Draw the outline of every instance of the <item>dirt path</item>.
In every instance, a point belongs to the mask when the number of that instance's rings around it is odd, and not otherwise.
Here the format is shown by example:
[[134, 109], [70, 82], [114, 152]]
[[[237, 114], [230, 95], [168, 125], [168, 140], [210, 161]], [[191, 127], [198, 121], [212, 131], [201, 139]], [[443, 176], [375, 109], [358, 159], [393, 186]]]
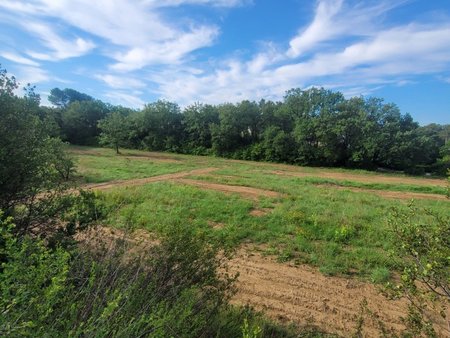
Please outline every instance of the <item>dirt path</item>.
[[185, 179], [177, 179], [174, 181], [184, 184], [191, 185], [199, 187], [203, 189], [220, 191], [226, 193], [237, 193], [243, 197], [249, 198], [255, 200], [261, 197], [278, 197], [281, 195], [278, 193], [273, 191], [254, 188], [243, 186], [228, 185], [208, 182], [204, 181], [189, 179]]
[[[390, 301], [380, 294], [374, 285], [351, 279], [324, 276], [314, 268], [305, 265], [295, 266], [284, 263], [279, 263], [268, 257], [264, 257], [260, 254], [243, 249], [230, 263], [231, 271], [240, 273], [237, 285], [238, 292], [233, 299], [233, 303], [242, 305], [249, 304], [277, 321], [286, 322], [293, 322], [300, 325], [314, 325], [327, 332], [340, 334], [345, 337], [350, 336], [355, 330], [362, 300], [367, 299], [369, 309], [378, 314], [384, 325], [397, 331], [404, 328], [400, 318], [406, 315], [406, 301]], [[365, 317], [364, 337], [380, 337], [377, 327], [377, 323]], [[449, 337], [450, 333], [443, 318], [436, 318], [438, 332], [440, 337]]]
[[271, 172], [275, 174], [298, 177], [314, 177], [338, 180], [345, 180], [363, 183], [374, 183], [407, 184], [425, 186], [433, 186], [446, 187], [448, 183], [447, 180], [441, 179], [417, 178], [388, 176], [377, 174], [372, 175], [362, 174], [357, 174], [322, 171], [318, 171], [313, 173], [309, 173], [277, 170]]
[[445, 201], [450, 201], [445, 195], [424, 193], [415, 192], [395, 191], [382, 190], [361, 188], [355, 187], [348, 187], [329, 184], [320, 184], [316, 186], [327, 187], [332, 189], [343, 190], [347, 190], [355, 192], [362, 192], [374, 194], [385, 198], [396, 199], [402, 199], [406, 200], [417, 199], [438, 200]]
[[111, 181], [103, 183], [99, 183], [87, 184], [82, 187], [86, 189], [99, 190], [105, 190], [117, 187], [135, 186], [155, 182], [173, 180], [182, 178], [191, 175], [202, 175], [210, 173], [218, 168], [203, 168], [199, 169], [194, 169], [194, 170], [162, 175], [145, 178], [124, 180]]
[[217, 169], [218, 168], [203, 168], [201, 169], [196, 169], [188, 171], [170, 174], [166, 174], [147, 178], [137, 179], [123, 180], [104, 182], [106, 183], [90, 184], [84, 185], [82, 188], [96, 190], [105, 190], [117, 187], [136, 186], [154, 182], [167, 181], [172, 181], [183, 184], [195, 186], [199, 187], [203, 189], [220, 191], [226, 193], [237, 193], [243, 197], [255, 200], [261, 197], [280, 197], [279, 193], [273, 191], [243, 186], [239, 186], [220, 184], [203, 181], [183, 178], [192, 175], [203, 175], [208, 174]]

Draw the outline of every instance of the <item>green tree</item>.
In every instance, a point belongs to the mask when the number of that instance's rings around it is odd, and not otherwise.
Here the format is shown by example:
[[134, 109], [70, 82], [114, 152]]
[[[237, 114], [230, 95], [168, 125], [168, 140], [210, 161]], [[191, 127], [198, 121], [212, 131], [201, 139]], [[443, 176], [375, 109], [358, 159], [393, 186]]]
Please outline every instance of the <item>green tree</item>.
[[5, 218], [14, 214], [16, 223], [15, 231], [22, 233], [27, 233], [37, 228], [58, 221], [52, 217], [62, 211], [64, 203], [68, 203], [68, 196], [60, 200], [61, 192], [67, 188], [66, 181], [73, 170], [73, 163], [63, 150], [64, 144], [57, 138], [52, 137], [54, 131], [49, 128], [47, 121], [43, 119], [39, 105], [39, 96], [35, 94], [33, 88], [28, 85], [24, 97], [20, 97], [14, 94], [17, 84], [14, 78], [8, 78], [6, 71], [0, 70], [0, 209], [4, 210]]
[[100, 135], [99, 140], [102, 145], [111, 147], [116, 150], [116, 154], [119, 154], [119, 147], [126, 145], [127, 139], [129, 132], [127, 126], [127, 119], [118, 112], [113, 112], [103, 119], [98, 122], [98, 126], [101, 131]]
[[51, 103], [60, 108], [66, 108], [72, 103], [77, 101], [81, 102], [82, 101], [93, 101], [94, 99], [88, 95], [69, 88], [62, 90], [58, 88], [53, 88], [50, 92], [48, 99]]
[[211, 124], [219, 124], [219, 114], [216, 108], [211, 105], [195, 104], [186, 108], [183, 112], [183, 127], [187, 135], [187, 144], [188, 152], [192, 152], [198, 154], [205, 154], [207, 150], [212, 147]]
[[137, 147], [160, 151], [180, 151], [182, 142], [184, 135], [182, 124], [182, 115], [178, 104], [166, 101], [160, 100], [154, 103], [147, 104], [142, 111], [135, 115], [132, 120], [133, 128], [136, 130], [134, 135], [135, 143], [139, 143]]

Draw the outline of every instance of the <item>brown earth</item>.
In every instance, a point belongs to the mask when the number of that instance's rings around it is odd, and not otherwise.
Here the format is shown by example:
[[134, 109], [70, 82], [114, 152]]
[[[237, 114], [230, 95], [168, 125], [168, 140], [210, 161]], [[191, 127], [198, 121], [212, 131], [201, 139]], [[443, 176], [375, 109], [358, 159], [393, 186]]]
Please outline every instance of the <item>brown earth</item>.
[[[351, 336], [355, 331], [363, 299], [367, 300], [369, 309], [376, 314], [386, 327], [397, 332], [403, 330], [404, 326], [400, 318], [406, 316], [407, 310], [407, 303], [403, 300], [387, 300], [373, 284], [362, 282], [354, 279], [324, 276], [314, 268], [305, 265], [297, 266], [277, 262], [272, 258], [266, 257], [247, 248], [240, 250], [235, 258], [230, 261], [231, 272], [240, 272], [237, 284], [238, 291], [232, 300], [233, 303], [241, 305], [249, 304], [275, 320], [286, 323], [291, 322], [301, 326], [315, 326], [330, 333], [336, 333], [345, 337]], [[364, 337], [381, 337], [377, 322], [365, 315], [364, 328]], [[435, 316], [435, 327], [440, 337], [450, 337], [450, 331], [444, 319]]]
[[379, 183], [402, 184], [407, 184], [425, 186], [433, 186], [446, 187], [448, 183], [443, 179], [416, 178], [406, 177], [401, 177], [387, 176], [379, 174], [368, 175], [366, 174], [357, 174], [323, 171], [319, 171], [312, 173], [276, 170], [271, 172], [275, 174], [298, 177], [314, 177], [330, 179], [353, 181], [363, 183]]
[[[398, 332], [405, 328], [400, 318], [407, 315], [407, 304], [405, 300], [390, 300], [383, 296], [377, 288], [372, 284], [349, 278], [332, 277], [323, 275], [315, 268], [305, 265], [296, 265], [276, 262], [273, 257], [264, 256], [257, 251], [262, 248], [245, 246], [238, 250], [235, 256], [228, 263], [230, 274], [239, 273], [237, 284], [237, 293], [232, 299], [232, 303], [238, 305], [249, 305], [276, 321], [283, 323], [293, 323], [300, 327], [307, 326], [314, 326], [325, 332], [338, 334], [345, 337], [350, 336], [355, 332], [358, 318], [364, 318], [363, 337], [381, 337], [377, 321], [361, 312], [361, 304], [365, 298], [369, 308], [384, 325], [388, 329]], [[141, 229], [128, 234], [121, 230], [100, 226], [77, 237], [81, 242], [95, 248], [108, 243], [112, 244], [114, 239], [123, 239], [130, 244], [130, 253], [136, 253], [142, 248], [160, 243], [153, 234]], [[435, 328], [440, 338], [450, 336], [450, 332], [445, 321], [440, 317], [434, 316]], [[224, 224], [211, 222], [210, 226], [219, 227]]]
[[124, 158], [128, 160], [145, 160], [150, 162], [165, 163], [181, 163], [181, 161], [176, 159], [168, 158], [158, 158], [146, 156], [135, 156], [127, 155], [129, 156], [125, 156], [121, 157]]
[[252, 209], [249, 214], [252, 216], [257, 217], [261, 217], [267, 215], [272, 212], [273, 209], [269, 208], [263, 208], [259, 209]]
[[256, 200], [260, 197], [278, 197], [281, 195], [278, 193], [273, 191], [254, 188], [244, 186], [240, 186], [221, 184], [198, 180], [189, 179], [185, 179], [176, 179], [175, 181], [183, 184], [196, 186], [203, 189], [220, 191], [226, 193], [237, 193], [243, 197], [249, 198], [255, 200]]
[[218, 169], [216, 168], [203, 168], [199, 169], [195, 169], [190, 171], [186, 171], [175, 173], [156, 176], [145, 178], [137, 179], [121, 180], [111, 181], [103, 183], [97, 183], [87, 184], [82, 187], [86, 189], [101, 190], [105, 190], [117, 187], [135, 186], [155, 182], [173, 180], [182, 178], [191, 175], [200, 175], [207, 174]]
[[374, 189], [370, 189], [354, 187], [349, 187], [341, 186], [330, 184], [319, 184], [316, 186], [328, 187], [334, 189], [343, 190], [347, 190], [355, 192], [364, 192], [374, 194], [385, 198], [396, 199], [403, 199], [408, 200], [417, 199], [421, 199], [450, 201], [445, 195], [434, 194], [414, 192], [396, 191], [380, 190]]

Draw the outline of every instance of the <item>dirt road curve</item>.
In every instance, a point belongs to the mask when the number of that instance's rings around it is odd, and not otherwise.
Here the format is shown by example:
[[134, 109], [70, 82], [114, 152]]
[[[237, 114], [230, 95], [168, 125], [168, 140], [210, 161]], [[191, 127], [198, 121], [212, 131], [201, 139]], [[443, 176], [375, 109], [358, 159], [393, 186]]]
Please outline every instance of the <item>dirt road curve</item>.
[[[263, 310], [269, 317], [282, 322], [293, 322], [300, 325], [315, 325], [321, 329], [347, 337], [354, 333], [361, 303], [366, 297], [370, 311], [376, 312], [386, 327], [396, 330], [400, 330], [404, 327], [399, 317], [406, 315], [406, 303], [402, 301], [389, 301], [378, 291], [374, 285], [351, 279], [324, 276], [314, 268], [305, 265], [295, 266], [284, 263], [279, 263], [270, 258], [254, 252], [250, 253], [249, 249], [242, 249], [237, 256], [231, 262], [231, 270], [240, 273], [238, 284], [238, 292], [232, 301], [237, 304], [249, 304], [259, 310]], [[380, 333], [375, 322], [365, 317], [364, 337], [379, 337]], [[436, 328], [440, 337], [450, 337], [450, 333], [444, 320], [438, 317]]]

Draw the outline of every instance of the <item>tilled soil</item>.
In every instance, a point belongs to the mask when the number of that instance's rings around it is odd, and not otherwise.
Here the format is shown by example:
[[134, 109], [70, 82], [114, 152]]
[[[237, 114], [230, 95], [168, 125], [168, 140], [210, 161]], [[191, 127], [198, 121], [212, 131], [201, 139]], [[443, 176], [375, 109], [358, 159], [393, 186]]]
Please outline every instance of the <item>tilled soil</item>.
[[[277, 321], [294, 323], [301, 326], [315, 326], [329, 333], [334, 333], [347, 337], [355, 333], [358, 319], [361, 315], [361, 304], [366, 298], [369, 310], [376, 314], [386, 328], [398, 332], [405, 328], [400, 318], [407, 315], [407, 303], [403, 300], [387, 300], [374, 285], [353, 279], [325, 276], [313, 268], [305, 265], [297, 266], [277, 262], [272, 258], [263, 256], [259, 253], [245, 249], [241, 249], [236, 257], [230, 263], [231, 271], [240, 273], [237, 284], [238, 292], [232, 300], [235, 304], [243, 305], [248, 304]], [[372, 316], [364, 315], [363, 337], [381, 337], [378, 321], [370, 318]], [[436, 323], [435, 327], [440, 337], [450, 337], [450, 332], [445, 321], [440, 317], [435, 317]]]

